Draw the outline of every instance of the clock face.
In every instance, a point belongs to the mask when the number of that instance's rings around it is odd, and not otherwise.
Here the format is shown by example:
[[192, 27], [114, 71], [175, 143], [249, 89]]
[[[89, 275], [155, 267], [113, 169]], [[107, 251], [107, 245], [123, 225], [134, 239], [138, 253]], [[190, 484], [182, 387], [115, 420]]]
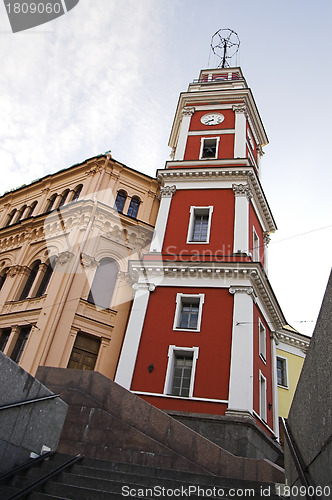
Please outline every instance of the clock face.
[[202, 124], [210, 126], [216, 125], [222, 123], [224, 119], [224, 115], [223, 115], [220, 113], [210, 113], [202, 116], [201, 121]]

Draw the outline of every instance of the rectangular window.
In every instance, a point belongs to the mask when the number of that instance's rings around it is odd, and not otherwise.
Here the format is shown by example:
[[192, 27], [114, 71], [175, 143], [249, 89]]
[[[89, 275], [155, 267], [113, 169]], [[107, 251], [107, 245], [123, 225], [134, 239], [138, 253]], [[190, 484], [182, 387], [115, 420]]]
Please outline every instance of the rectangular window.
[[266, 361], [266, 331], [265, 327], [260, 319], [259, 320], [259, 354], [265, 363]]
[[211, 218], [213, 210], [213, 206], [205, 207], [199, 207], [192, 206], [190, 209], [190, 216], [188, 232], [187, 237], [187, 243], [209, 243], [211, 222]]
[[192, 353], [187, 353], [183, 354], [176, 354], [174, 357], [174, 371], [172, 389], [172, 395], [187, 397], [189, 396], [193, 359]]
[[193, 396], [195, 373], [199, 349], [198, 347], [181, 347], [170, 345], [168, 353], [168, 363], [165, 381], [164, 394], [165, 394], [187, 398]]
[[201, 140], [200, 159], [213, 159], [217, 158], [218, 149], [219, 137], [216, 137], [212, 138], [202, 138]]
[[267, 388], [266, 379], [260, 371], [259, 379], [260, 399], [260, 416], [265, 423], [267, 420], [267, 393], [266, 395]]
[[20, 332], [18, 337], [11, 355], [10, 358], [18, 364], [20, 360], [29, 337], [31, 329], [31, 325], [27, 327], [23, 327]]
[[258, 262], [260, 259], [260, 250], [259, 252], [260, 246], [260, 240], [258, 235], [254, 227], [253, 228], [253, 242], [252, 255], [253, 261]]
[[285, 388], [288, 388], [288, 377], [287, 360], [286, 358], [278, 357], [277, 358], [277, 371], [278, 385]]
[[202, 311], [202, 307], [204, 302], [204, 294], [192, 295], [194, 294], [186, 294], [178, 293], [176, 299], [176, 308], [174, 321], [173, 328], [175, 330], [181, 330], [200, 331]]
[[9, 328], [5, 328], [7, 329], [3, 329], [0, 334], [0, 351], [3, 352], [6, 346], [8, 340], [11, 333], [11, 329]]

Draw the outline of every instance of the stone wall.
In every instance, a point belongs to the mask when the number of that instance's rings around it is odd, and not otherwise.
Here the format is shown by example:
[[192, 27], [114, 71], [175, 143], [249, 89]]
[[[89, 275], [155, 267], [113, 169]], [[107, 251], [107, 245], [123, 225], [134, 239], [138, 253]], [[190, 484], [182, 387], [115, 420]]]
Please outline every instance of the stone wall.
[[36, 377], [53, 391], [61, 393], [61, 397], [69, 406], [67, 417], [57, 451], [70, 454], [81, 453], [88, 457], [180, 470], [213, 474], [226, 477], [269, 482], [282, 482], [284, 477], [283, 469], [268, 461], [237, 457], [226, 451], [129, 391], [97, 372], [73, 370], [57, 368], [39, 367]]
[[[61, 433], [67, 410], [67, 406], [59, 397], [31, 404], [26, 404], [18, 407], [6, 409], [0, 409], [0, 473], [6, 472], [29, 459], [31, 453], [40, 454], [43, 446], [52, 450], [56, 449]], [[0, 351], [0, 407], [13, 403], [50, 395], [53, 393]]]
[[[309, 483], [315, 486], [331, 486], [331, 496], [320, 498], [331, 498], [332, 493], [332, 354], [332, 274], [331, 274], [313, 335], [303, 367], [289, 414], [288, 421], [294, 440], [302, 458], [304, 465], [308, 470]], [[298, 484], [298, 477], [288, 449], [286, 446], [285, 455], [286, 474], [289, 484]]]

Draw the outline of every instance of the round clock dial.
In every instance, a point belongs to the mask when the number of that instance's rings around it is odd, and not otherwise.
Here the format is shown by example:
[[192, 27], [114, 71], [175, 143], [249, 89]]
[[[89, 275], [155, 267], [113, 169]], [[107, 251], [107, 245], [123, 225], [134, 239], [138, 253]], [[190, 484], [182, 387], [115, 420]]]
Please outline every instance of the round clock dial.
[[224, 119], [224, 115], [223, 115], [220, 113], [210, 113], [202, 116], [201, 121], [202, 124], [210, 126], [216, 125], [221, 123]]

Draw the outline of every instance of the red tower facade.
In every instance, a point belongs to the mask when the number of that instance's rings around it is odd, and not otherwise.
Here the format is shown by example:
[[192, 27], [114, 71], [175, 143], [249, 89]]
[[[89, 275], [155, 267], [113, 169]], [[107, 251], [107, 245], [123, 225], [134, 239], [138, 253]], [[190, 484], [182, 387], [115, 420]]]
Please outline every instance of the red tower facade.
[[142, 262], [130, 262], [130, 273], [135, 279], [135, 296], [115, 381], [162, 409], [204, 414], [249, 416], [269, 435], [278, 436], [278, 413], [276, 359], [276, 331], [286, 323], [266, 275], [268, 235], [277, 229], [260, 183], [262, 148], [268, 140], [251, 91], [248, 87], [240, 68], [219, 68], [214, 70], [202, 70], [199, 77], [180, 96], [170, 136], [171, 160], [157, 174], [161, 184], [161, 202], [151, 249]]

